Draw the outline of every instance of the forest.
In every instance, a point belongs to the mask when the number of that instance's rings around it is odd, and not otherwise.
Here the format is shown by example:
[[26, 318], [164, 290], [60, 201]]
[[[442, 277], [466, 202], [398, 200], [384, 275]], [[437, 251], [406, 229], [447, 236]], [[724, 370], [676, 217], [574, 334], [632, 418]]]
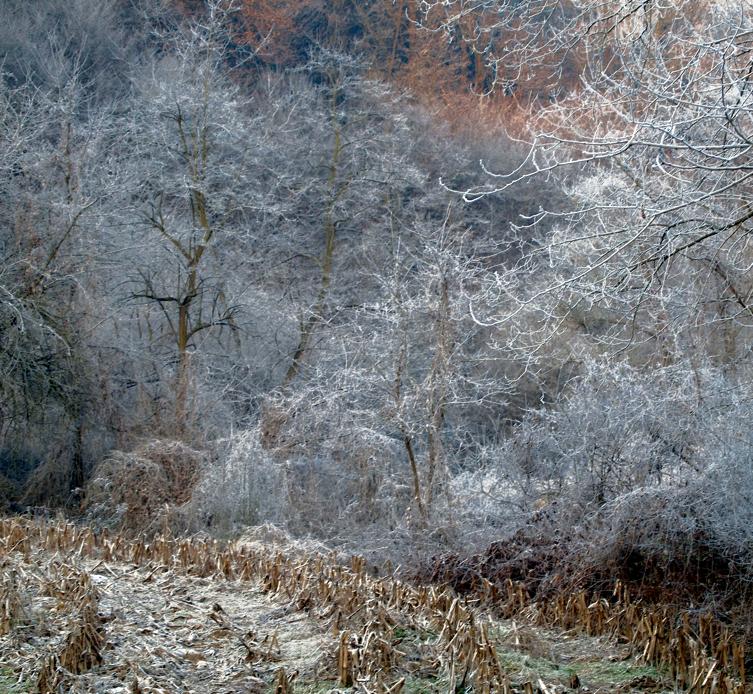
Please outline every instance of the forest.
[[617, 580], [641, 601], [715, 619], [750, 645], [753, 641], [753, 244], [753, 2], [747, 0], [3, 0], [0, 47], [0, 511], [8, 517], [62, 519], [141, 542], [157, 536], [232, 539], [255, 527], [393, 571], [404, 580], [440, 584], [460, 593], [521, 582], [528, 601], [559, 594], [611, 595]]

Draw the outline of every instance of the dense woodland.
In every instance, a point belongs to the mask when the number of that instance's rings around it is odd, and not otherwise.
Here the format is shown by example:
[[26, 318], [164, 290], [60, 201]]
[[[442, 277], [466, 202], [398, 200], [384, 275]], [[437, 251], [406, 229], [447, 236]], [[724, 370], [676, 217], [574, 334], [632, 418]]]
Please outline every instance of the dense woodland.
[[168, 526], [179, 532], [225, 533], [267, 523], [338, 548], [405, 564], [448, 552], [442, 575], [451, 580], [472, 561], [545, 584], [554, 573], [604, 586], [617, 575], [691, 599], [722, 598], [720, 611], [739, 607], [753, 574], [753, 402], [751, 398], [753, 318], [753, 208], [753, 6], [749, 0], [629, 0], [193, 0], [4, 0], [0, 35], [0, 492], [6, 512], [55, 507], [96, 524], [149, 533]]

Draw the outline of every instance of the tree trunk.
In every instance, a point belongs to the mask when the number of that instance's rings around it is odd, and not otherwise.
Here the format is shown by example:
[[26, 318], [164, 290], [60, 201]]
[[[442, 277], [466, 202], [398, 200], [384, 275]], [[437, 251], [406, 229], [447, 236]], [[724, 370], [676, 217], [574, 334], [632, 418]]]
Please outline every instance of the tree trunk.
[[430, 418], [427, 437], [428, 443], [428, 465], [425, 489], [425, 505], [428, 509], [432, 503], [434, 495], [434, 488], [437, 470], [444, 463], [444, 453], [442, 441], [442, 432], [444, 421], [447, 396], [451, 332], [450, 323], [449, 288], [447, 278], [443, 276], [440, 283], [440, 293], [437, 319], [435, 328], [436, 342], [436, 350], [433, 362], [430, 383]]
[[[297, 376], [317, 325], [322, 319], [331, 283], [334, 254], [336, 246], [336, 225], [334, 217], [334, 206], [338, 195], [337, 186], [338, 169], [343, 149], [342, 137], [339, 127], [335, 122], [334, 141], [329, 173], [328, 182], [331, 198], [325, 214], [324, 225], [324, 249], [321, 260], [321, 272], [320, 287], [315, 302], [310, 311], [309, 317], [302, 322], [299, 341], [288, 369], [283, 380], [283, 387], [287, 387]], [[337, 98], [337, 91], [335, 88], [333, 96], [333, 119]]]

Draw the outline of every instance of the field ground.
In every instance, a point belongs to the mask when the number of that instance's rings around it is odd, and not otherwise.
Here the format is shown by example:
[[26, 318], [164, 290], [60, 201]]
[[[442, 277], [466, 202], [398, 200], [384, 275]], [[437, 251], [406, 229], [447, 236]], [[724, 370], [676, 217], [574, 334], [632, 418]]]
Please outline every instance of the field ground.
[[[269, 564], [262, 567], [263, 576], [254, 579], [217, 575], [199, 576], [159, 563], [87, 556], [80, 541], [56, 550], [20, 540], [6, 532], [0, 555], [0, 693], [47, 691], [138, 694], [174, 693], [323, 692], [352, 691], [405, 693], [481, 691], [485, 688], [477, 666], [473, 687], [467, 663], [463, 674], [445, 654], [462, 652], [457, 637], [449, 640], [440, 622], [421, 621], [418, 609], [407, 600], [403, 615], [394, 600], [388, 612], [375, 602], [367, 607], [385, 625], [381, 633], [367, 625], [364, 632], [380, 638], [384, 671], [360, 665], [374, 675], [349, 682], [343, 670], [343, 634], [349, 622], [320, 609], [309, 600], [290, 596], [280, 581], [271, 591]], [[467, 618], [482, 625], [510, 692], [623, 692], [672, 691], [671, 681], [655, 668], [640, 664], [626, 646], [604, 637], [589, 637], [577, 632], [539, 628], [520, 620], [499, 620], [479, 610]], [[70, 655], [75, 633], [83, 639], [71, 667]], [[86, 604], [94, 604], [96, 616], [84, 618]], [[89, 633], [80, 627], [89, 618]], [[47, 679], [39, 674], [47, 667]]]

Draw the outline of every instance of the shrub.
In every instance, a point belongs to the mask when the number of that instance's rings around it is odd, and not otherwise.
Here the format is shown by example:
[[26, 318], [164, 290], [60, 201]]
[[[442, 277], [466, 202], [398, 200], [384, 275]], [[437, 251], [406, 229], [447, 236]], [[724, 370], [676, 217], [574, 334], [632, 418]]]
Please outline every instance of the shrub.
[[169, 516], [188, 503], [202, 471], [207, 465], [206, 454], [174, 441], [154, 440], [130, 452], [114, 451], [96, 467], [85, 492], [84, 509], [90, 520], [109, 527], [125, 531], [155, 533]]
[[460, 507], [476, 506], [485, 528], [497, 528], [496, 541], [474, 556], [464, 553], [442, 557], [422, 571], [462, 588], [481, 574], [498, 581], [509, 577], [527, 581], [533, 591], [567, 583], [610, 590], [619, 576], [648, 598], [703, 602], [729, 598], [728, 608], [749, 598], [753, 577], [753, 435], [750, 430], [753, 408], [745, 381], [739, 382], [717, 368], [694, 369], [689, 364], [677, 364], [648, 373], [624, 366], [593, 365], [554, 405], [533, 411], [513, 429], [510, 438], [492, 451], [484, 465], [453, 480]]

